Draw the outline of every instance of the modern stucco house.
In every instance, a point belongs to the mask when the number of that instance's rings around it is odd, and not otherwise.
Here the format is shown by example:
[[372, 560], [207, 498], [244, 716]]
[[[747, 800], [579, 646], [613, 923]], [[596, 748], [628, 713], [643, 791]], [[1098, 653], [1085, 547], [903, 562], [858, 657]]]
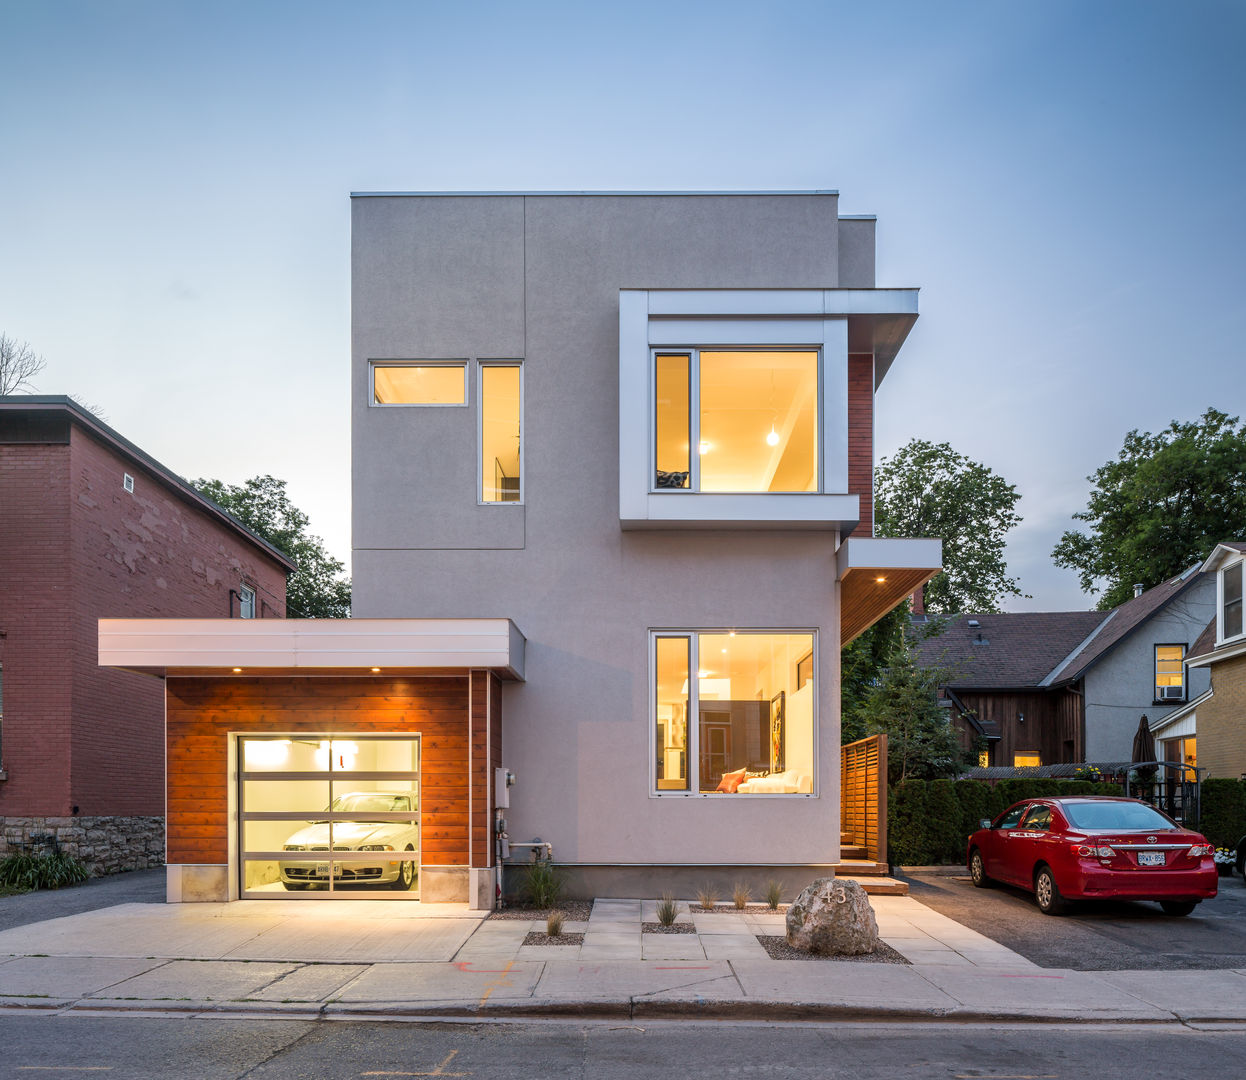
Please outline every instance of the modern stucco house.
[[[548, 845], [578, 894], [646, 895], [710, 878], [781, 878], [795, 888], [839, 861], [839, 648], [939, 570], [939, 542], [871, 536], [874, 396], [917, 316], [917, 290], [875, 286], [873, 218], [840, 217], [836, 192], [764, 193], [370, 193], [353, 196], [352, 282], [353, 620], [239, 628], [211, 622], [101, 624], [101, 662], [165, 675], [168, 701], [170, 899], [365, 894], [382, 883], [399, 896], [493, 902], [508, 841]], [[402, 842], [364, 826], [416, 827], [418, 839]], [[310, 820], [326, 823], [320, 841], [291, 840]]]

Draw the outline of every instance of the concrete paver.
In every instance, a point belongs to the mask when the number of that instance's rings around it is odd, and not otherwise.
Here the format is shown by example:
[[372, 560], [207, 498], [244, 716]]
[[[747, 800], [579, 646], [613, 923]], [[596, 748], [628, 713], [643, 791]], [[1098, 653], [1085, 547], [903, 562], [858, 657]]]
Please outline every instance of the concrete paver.
[[295, 964], [247, 963], [233, 963], [226, 961], [201, 961], [173, 960], [111, 986], [99, 996], [153, 1000], [191, 999], [205, 1001], [238, 1000], [250, 997], [297, 968]]
[[1243, 1004], [1246, 1000], [1246, 971], [1235, 969], [1168, 971], [1162, 973], [1140, 971], [1094, 972], [1094, 978], [1184, 1020], [1240, 1019], [1243, 1015]]
[[272, 1002], [318, 1002], [333, 997], [368, 970], [368, 965], [332, 964], [305, 964], [248, 996], [253, 1000]]
[[0, 997], [17, 997], [38, 996], [57, 997], [66, 996], [79, 997], [98, 992], [149, 970], [162, 966], [167, 961], [90, 957], [58, 958], [54, 961], [46, 957], [31, 956], [15, 958], [0, 968]]
[[531, 998], [546, 965], [540, 963], [510, 962], [497, 967], [480, 967], [465, 964], [405, 963], [372, 966], [334, 997], [338, 1003], [463, 1001], [481, 1003], [492, 999]]

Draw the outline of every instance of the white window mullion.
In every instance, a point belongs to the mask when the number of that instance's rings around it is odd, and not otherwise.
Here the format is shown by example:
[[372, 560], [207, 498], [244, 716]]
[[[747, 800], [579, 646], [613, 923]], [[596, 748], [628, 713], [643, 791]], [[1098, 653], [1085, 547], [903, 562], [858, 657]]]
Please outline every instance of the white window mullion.
[[687, 733], [688, 756], [687, 771], [690, 794], [698, 794], [700, 790], [699, 765], [700, 764], [699, 679], [700, 664], [699, 657], [699, 634], [693, 633], [688, 636], [689, 646], [689, 683]]
[[689, 350], [689, 427], [690, 491], [700, 492], [700, 443], [701, 439], [700, 428], [701, 409], [700, 404], [700, 350]]

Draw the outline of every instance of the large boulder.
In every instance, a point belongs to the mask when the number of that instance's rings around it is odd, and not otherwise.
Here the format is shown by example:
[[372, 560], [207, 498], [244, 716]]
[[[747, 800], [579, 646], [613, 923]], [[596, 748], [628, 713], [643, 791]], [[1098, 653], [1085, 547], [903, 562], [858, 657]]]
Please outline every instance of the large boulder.
[[860, 955], [874, 953], [879, 943], [877, 922], [866, 892], [857, 882], [846, 879], [823, 878], [814, 881], [804, 889], [788, 909], [786, 917], [786, 938], [789, 945], [817, 954], [840, 955]]

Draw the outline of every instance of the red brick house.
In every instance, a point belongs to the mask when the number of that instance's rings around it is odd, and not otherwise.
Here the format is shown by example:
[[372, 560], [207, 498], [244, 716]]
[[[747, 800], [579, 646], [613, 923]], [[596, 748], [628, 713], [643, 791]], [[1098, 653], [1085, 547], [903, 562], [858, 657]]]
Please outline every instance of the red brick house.
[[0, 396], [0, 825], [0, 856], [22, 846], [48, 844], [55, 835], [62, 849], [80, 855], [97, 874], [162, 863], [164, 858], [164, 694], [159, 680], [97, 666], [97, 626], [101, 617], [285, 617], [285, 579], [294, 564], [178, 477], [67, 397]]

